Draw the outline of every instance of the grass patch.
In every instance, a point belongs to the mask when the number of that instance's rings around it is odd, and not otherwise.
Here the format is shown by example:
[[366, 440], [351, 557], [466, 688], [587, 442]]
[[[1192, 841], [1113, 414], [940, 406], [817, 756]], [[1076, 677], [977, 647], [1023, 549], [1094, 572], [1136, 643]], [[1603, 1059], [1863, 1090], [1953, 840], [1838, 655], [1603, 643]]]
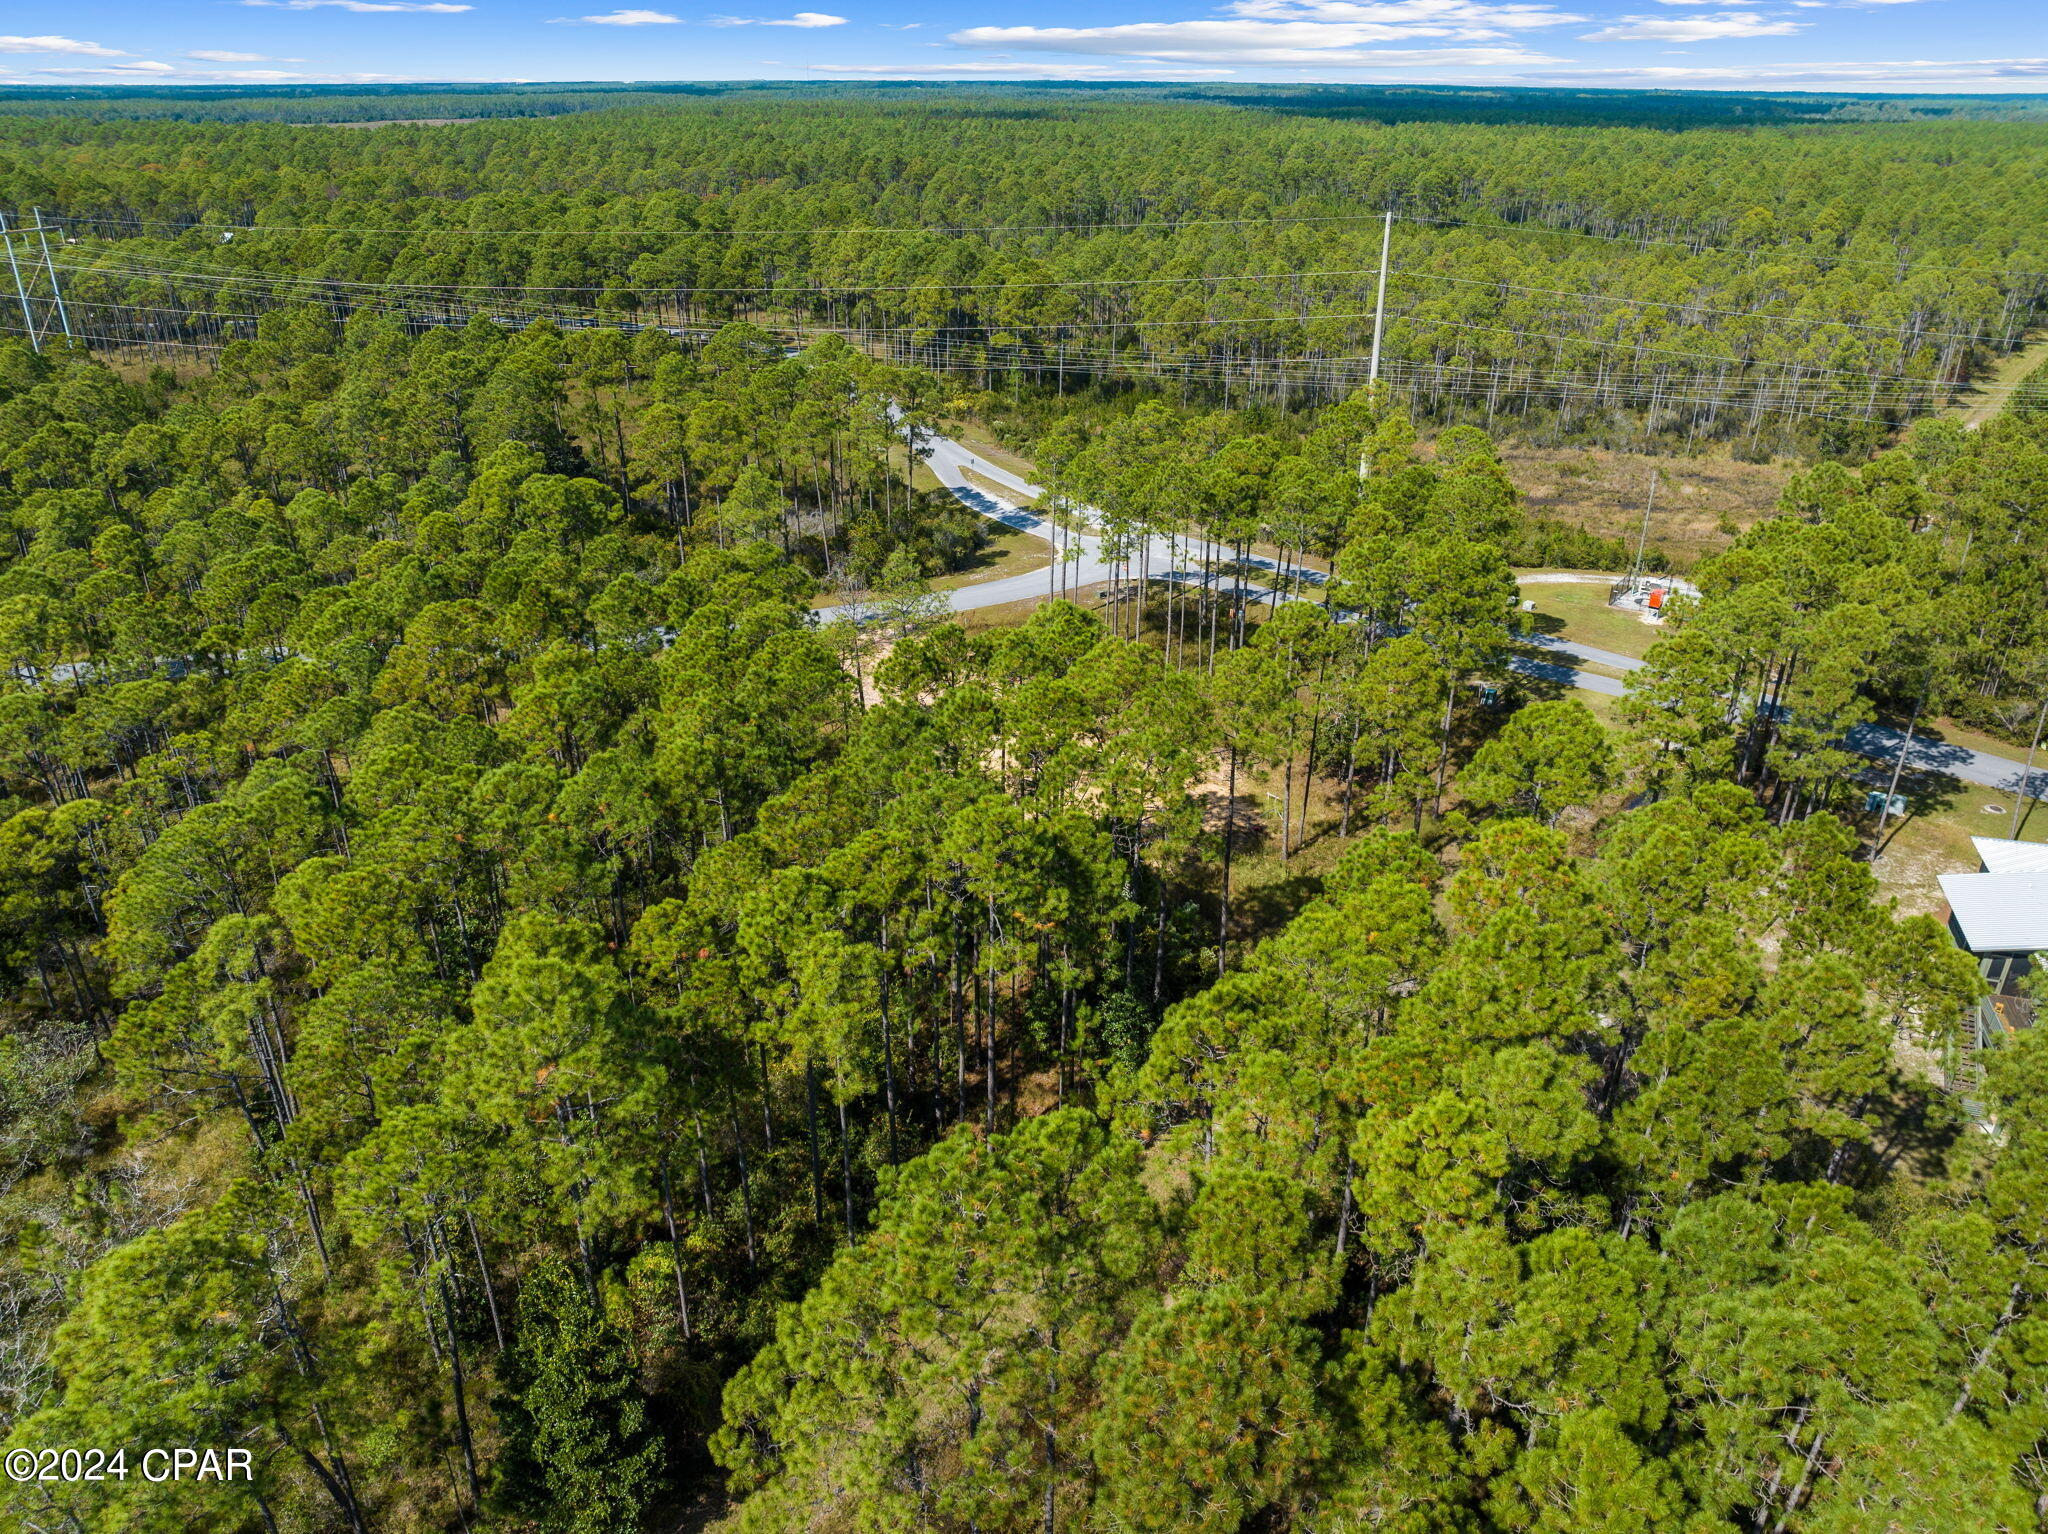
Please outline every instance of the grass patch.
[[[1958, 723], [1944, 717], [1930, 727], [1924, 719], [1916, 730], [1916, 736], [1925, 736], [1949, 744], [2003, 758], [2018, 763], [2024, 763], [2028, 753], [2024, 747]], [[2035, 766], [2037, 771], [2048, 765], [2048, 738], [2044, 738], [2043, 748], [2035, 754]], [[1894, 724], [1903, 725], [1903, 720], [1892, 720]]]
[[1028, 477], [1037, 471], [1034, 464], [999, 444], [979, 421], [960, 420], [947, 423], [943, 429], [945, 433], [1000, 466], [1020, 475]]
[[963, 467], [960, 472], [969, 485], [1008, 503], [1026, 506], [1035, 505], [1037, 496], [1027, 496], [1013, 487], [1004, 485], [970, 468]]
[[[1019, 625], [1028, 620], [1032, 612], [1048, 599], [1041, 594], [1002, 605], [964, 611], [955, 614], [955, 619], [972, 634], [993, 629]], [[1061, 593], [1062, 597], [1089, 611], [1099, 608], [1103, 587], [1098, 584]]]
[[1640, 620], [1637, 616], [1607, 606], [1608, 582], [1604, 579], [1597, 583], [1537, 584], [1521, 586], [1522, 600], [1535, 602], [1534, 627], [1542, 633], [1641, 659], [1663, 630]]
[[930, 584], [933, 590], [950, 590], [1047, 568], [1051, 562], [1050, 544], [1032, 534], [1004, 531], [991, 537], [979, 554], [959, 570], [932, 580]]
[[2001, 413], [2010, 397], [2009, 387], [2022, 381], [2038, 368], [2048, 364], [2048, 334], [2035, 333], [2022, 348], [1998, 360], [1985, 378], [1963, 388], [1955, 402], [1940, 412], [1971, 427], [1979, 426]]
[[1574, 688], [1568, 694], [1586, 707], [1603, 725], [1617, 733], [1626, 733], [1619, 711], [1623, 698]]

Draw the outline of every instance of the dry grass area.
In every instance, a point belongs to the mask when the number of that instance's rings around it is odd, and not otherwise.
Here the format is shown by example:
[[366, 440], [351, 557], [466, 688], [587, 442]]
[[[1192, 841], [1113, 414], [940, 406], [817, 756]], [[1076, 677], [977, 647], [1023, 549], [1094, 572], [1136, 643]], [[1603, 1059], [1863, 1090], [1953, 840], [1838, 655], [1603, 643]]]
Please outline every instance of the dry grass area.
[[2001, 413], [2010, 397], [2010, 389], [2048, 362], [2048, 334], [2035, 333], [2022, 348], [2000, 359], [1985, 378], [1959, 392], [1956, 402], [1941, 413], [1960, 420], [1968, 427], [1975, 428]]
[[[1883, 856], [1872, 866], [1883, 892], [1897, 898], [1902, 914], [1938, 914], [1946, 907], [1936, 877], [1943, 873], [1976, 872], [1979, 864], [1970, 836], [2011, 837], [2015, 829], [2011, 795], [1977, 785], [1966, 784], [1919, 804], [1895, 833], [1889, 834]], [[2030, 842], [2048, 841], [2048, 806], [2035, 805], [2026, 820], [2024, 839]]]
[[1582, 525], [1595, 534], [1633, 543], [1639, 531], [1652, 470], [1662, 473], [1650, 539], [1681, 568], [1690, 568], [1706, 555], [1729, 546], [1737, 531], [1771, 513], [1793, 469], [1788, 465], [1743, 463], [1720, 455], [1680, 458], [1591, 449], [1544, 448], [1508, 445], [1501, 455], [1531, 514]]
[[[1018, 625], [1028, 620], [1034, 610], [1045, 602], [1046, 598], [1043, 594], [1010, 603], [955, 613], [956, 620], [971, 633]], [[1061, 592], [1061, 597], [1085, 609], [1094, 610], [1100, 607], [1104, 584], [1098, 583]]]
[[146, 347], [98, 349], [94, 355], [125, 381], [132, 384], [143, 384], [156, 368], [168, 369], [182, 385], [212, 373], [211, 361], [192, 356], [180, 356], [169, 354], [154, 354]]

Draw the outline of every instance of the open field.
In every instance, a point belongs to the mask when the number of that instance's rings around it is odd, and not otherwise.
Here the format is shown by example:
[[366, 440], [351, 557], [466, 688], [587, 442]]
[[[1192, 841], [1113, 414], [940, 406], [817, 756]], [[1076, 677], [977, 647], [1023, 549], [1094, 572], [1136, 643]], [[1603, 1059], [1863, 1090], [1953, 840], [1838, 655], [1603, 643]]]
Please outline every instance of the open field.
[[1736, 532], [1772, 512], [1792, 470], [1782, 465], [1745, 463], [1726, 456], [1673, 457], [1592, 449], [1531, 447], [1504, 444], [1500, 454], [1532, 515], [1583, 525], [1590, 532], [1633, 545], [1639, 533], [1651, 472], [1663, 474], [1650, 531], [1652, 545], [1663, 549], [1676, 567], [1689, 570], [1704, 556], [1729, 546]]
[[1659, 626], [1644, 622], [1639, 616], [1607, 606], [1609, 577], [1594, 577], [1583, 583], [1529, 584], [1521, 588], [1523, 600], [1535, 602], [1535, 628], [1546, 634], [1640, 658], [1663, 632]]

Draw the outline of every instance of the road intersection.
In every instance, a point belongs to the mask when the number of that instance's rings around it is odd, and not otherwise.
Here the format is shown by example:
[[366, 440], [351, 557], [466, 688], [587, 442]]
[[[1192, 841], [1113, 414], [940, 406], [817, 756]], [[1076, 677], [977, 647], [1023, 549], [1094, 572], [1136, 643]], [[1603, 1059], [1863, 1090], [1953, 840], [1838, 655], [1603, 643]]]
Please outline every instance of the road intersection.
[[[1069, 553], [1063, 576], [1042, 569], [961, 586], [940, 593], [952, 612], [973, 611], [1051, 595], [1056, 587], [1071, 589], [1112, 582], [1126, 573], [1111, 562], [1099, 533], [1083, 525], [1060, 530], [1030, 506], [1043, 489], [956, 439], [923, 432], [917, 445], [934, 477], [962, 503], [1010, 530], [1040, 538]], [[1255, 555], [1238, 563], [1234, 551], [1193, 536], [1170, 540], [1153, 536], [1141, 554], [1151, 578], [1194, 586], [1226, 581], [1223, 591], [1252, 604], [1313, 599], [1328, 579], [1323, 571]], [[1558, 658], [1517, 655], [1508, 664], [1522, 675], [1611, 697], [1627, 692], [1623, 679], [1578, 668], [1590, 664], [1626, 674], [1643, 666], [1639, 658], [1549, 635], [1527, 634], [1523, 641]], [[2010, 793], [2019, 788], [2023, 764], [2005, 757], [1916, 736], [1905, 760], [1909, 769], [1943, 773], [1969, 783]], [[1897, 757], [1904, 733], [1891, 726], [1871, 722], [1849, 732], [1844, 744], [1861, 754], [1886, 762]], [[861, 603], [820, 610], [821, 619], [864, 614]], [[2048, 767], [2036, 767], [2030, 787], [2035, 795], [2048, 795]], [[1571, 577], [1525, 577], [1525, 585]]]

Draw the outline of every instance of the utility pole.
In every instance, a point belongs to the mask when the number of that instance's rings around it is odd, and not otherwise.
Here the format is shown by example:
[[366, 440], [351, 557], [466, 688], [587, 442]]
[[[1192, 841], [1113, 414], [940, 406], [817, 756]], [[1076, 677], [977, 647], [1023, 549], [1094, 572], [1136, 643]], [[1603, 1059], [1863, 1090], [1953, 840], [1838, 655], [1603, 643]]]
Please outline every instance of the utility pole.
[[1381, 256], [1378, 274], [1373, 336], [1370, 356], [1368, 386], [1377, 384], [1379, 376], [1384, 318], [1385, 301], [1394, 213], [1390, 208], [1385, 215]]
[[1639, 531], [1638, 545], [1630, 574], [1630, 593], [1634, 594], [1644, 573], [1647, 539], [1654, 507], [1655, 490], [1660, 476], [1658, 471], [1653, 469], [1650, 478], [1645, 510]]
[[58, 276], [47, 240], [47, 232], [39, 207], [34, 207], [32, 211], [35, 218], [37, 233], [59, 321], [67, 340], [74, 339], [63, 298]]
[[2015, 839], [2022, 839], [2026, 822], [2031, 812], [2031, 804], [2022, 805], [2024, 801], [2041, 797], [2032, 785], [2034, 763], [2043, 735], [2044, 724], [2048, 724], [2048, 697], [2044, 697], [2014, 800]]
[[[1394, 213], [1390, 207], [1385, 214], [1381, 255], [1377, 281], [1377, 290], [1372, 340], [1369, 365], [1368, 388], [1376, 394], [1381, 358], [1385, 301]], [[1364, 481], [1369, 475], [1369, 455], [1362, 446], [1358, 470], [1359, 480]]]
[[0, 212], [0, 243], [5, 243], [8, 263], [14, 282], [26, 332], [34, 350], [40, 354], [40, 338], [36, 328], [26, 289], [23, 282], [12, 241], [12, 235], [5, 214]]

